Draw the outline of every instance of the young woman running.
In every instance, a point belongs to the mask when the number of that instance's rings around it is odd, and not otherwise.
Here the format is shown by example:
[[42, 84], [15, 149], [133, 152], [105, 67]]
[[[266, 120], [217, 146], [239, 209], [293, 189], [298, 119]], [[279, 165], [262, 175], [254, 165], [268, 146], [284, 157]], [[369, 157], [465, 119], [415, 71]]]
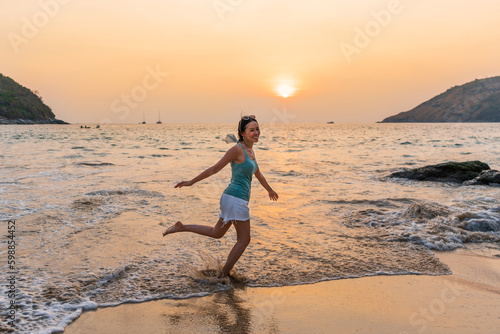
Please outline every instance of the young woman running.
[[220, 275], [221, 278], [229, 276], [231, 270], [246, 248], [250, 241], [250, 220], [248, 203], [250, 198], [252, 175], [254, 174], [263, 187], [268, 191], [269, 198], [274, 201], [278, 200], [278, 195], [269, 185], [258, 167], [253, 149], [253, 145], [258, 142], [260, 134], [259, 125], [254, 115], [241, 117], [238, 126], [239, 142], [227, 151], [223, 158], [217, 163], [189, 181], [183, 181], [177, 184], [175, 188], [190, 186], [217, 173], [229, 163], [231, 164], [232, 176], [230, 184], [224, 191], [220, 199], [220, 217], [217, 223], [213, 227], [202, 225], [185, 225], [179, 221], [166, 230], [163, 235], [179, 232], [191, 232], [215, 238], [222, 238], [233, 223], [237, 233], [237, 241], [230, 253]]

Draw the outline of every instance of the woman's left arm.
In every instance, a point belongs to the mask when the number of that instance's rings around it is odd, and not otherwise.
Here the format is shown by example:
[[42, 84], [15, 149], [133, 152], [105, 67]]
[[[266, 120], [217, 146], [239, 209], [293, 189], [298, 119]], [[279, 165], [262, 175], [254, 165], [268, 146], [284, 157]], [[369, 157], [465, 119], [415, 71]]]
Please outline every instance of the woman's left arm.
[[263, 187], [268, 191], [269, 197], [271, 200], [276, 201], [277, 201], [279, 197], [277, 193], [270, 187], [262, 173], [261, 173], [259, 167], [255, 173], [255, 175], [256, 177]]

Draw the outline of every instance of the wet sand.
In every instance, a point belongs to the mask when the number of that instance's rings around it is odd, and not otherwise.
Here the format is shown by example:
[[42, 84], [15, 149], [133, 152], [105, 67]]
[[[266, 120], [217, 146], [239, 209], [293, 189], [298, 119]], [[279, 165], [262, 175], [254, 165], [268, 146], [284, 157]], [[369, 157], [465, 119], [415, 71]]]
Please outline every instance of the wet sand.
[[436, 255], [449, 266], [454, 274], [443, 276], [380, 276], [338, 280], [306, 285], [269, 288], [252, 288], [241, 286], [205, 297], [176, 300], [167, 299], [136, 304], [127, 304], [86, 312], [64, 330], [66, 334], [87, 333], [357, 333], [500, 333], [500, 258], [486, 257], [477, 252], [460, 250]]

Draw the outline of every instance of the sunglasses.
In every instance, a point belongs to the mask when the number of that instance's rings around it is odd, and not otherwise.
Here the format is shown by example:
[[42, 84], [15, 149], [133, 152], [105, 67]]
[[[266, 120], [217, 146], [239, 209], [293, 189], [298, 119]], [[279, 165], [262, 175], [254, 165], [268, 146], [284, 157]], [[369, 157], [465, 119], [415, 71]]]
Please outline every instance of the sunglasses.
[[250, 115], [248, 116], [242, 116], [242, 120], [248, 120], [253, 119], [251, 120], [256, 120], [256, 116], [254, 115]]

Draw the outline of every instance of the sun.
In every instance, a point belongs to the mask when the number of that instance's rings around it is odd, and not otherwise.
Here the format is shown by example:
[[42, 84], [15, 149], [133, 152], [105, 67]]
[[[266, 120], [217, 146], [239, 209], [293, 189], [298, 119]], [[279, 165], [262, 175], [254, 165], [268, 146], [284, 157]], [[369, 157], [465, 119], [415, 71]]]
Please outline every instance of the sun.
[[278, 95], [284, 98], [287, 98], [293, 95], [293, 94], [296, 90], [296, 88], [288, 84], [281, 84], [276, 87], [276, 91]]

